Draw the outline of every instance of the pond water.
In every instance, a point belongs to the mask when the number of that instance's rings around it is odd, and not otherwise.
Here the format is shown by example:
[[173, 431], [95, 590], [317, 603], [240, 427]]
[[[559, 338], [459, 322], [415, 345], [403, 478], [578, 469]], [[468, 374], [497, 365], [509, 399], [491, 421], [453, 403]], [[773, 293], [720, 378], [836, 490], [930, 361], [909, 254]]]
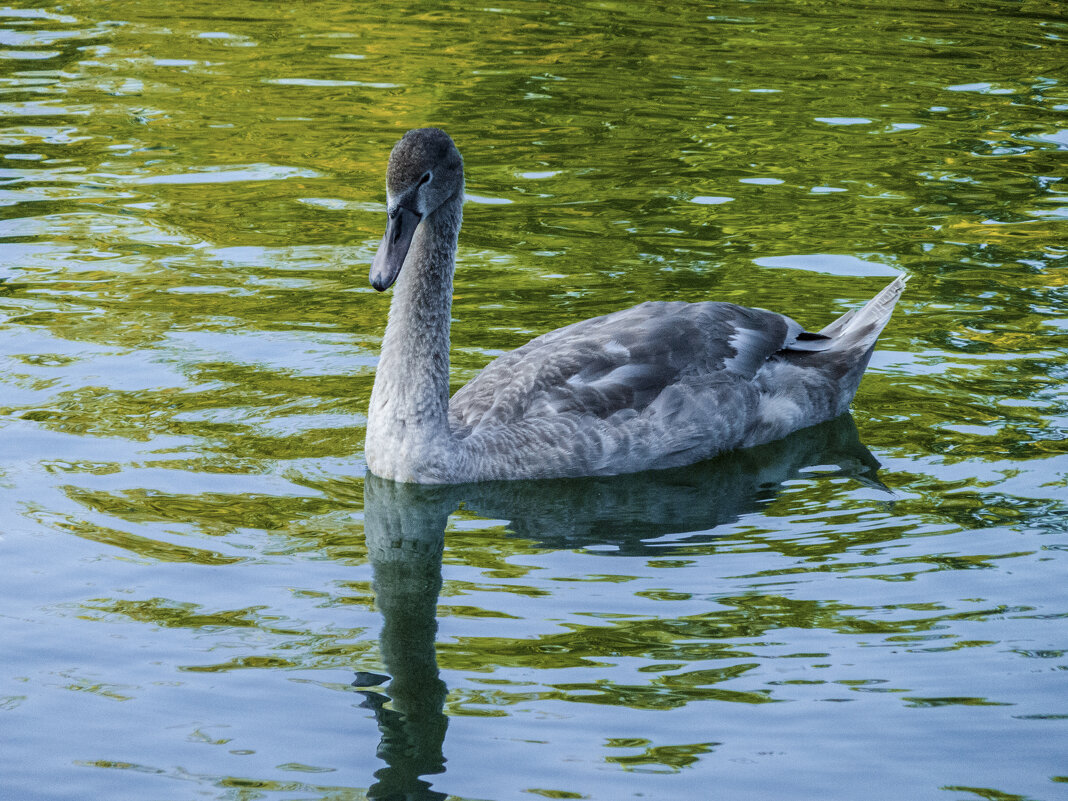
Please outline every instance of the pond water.
[[[0, 10], [0, 794], [2, 799], [626, 799], [1068, 799], [1068, 169], [1068, 21], [1063, 3], [954, 0], [945, 3], [753, 2], [409, 4], [70, 0], [57, 7], [22, 3]], [[404, 129], [431, 124], [447, 128], [465, 156], [469, 184], [454, 303], [453, 378], [457, 388], [496, 355], [552, 328], [649, 299], [721, 299], [783, 311], [817, 328], [906, 272], [911, 279], [848, 416], [770, 445], [694, 467], [631, 477], [421, 489], [364, 477], [363, 424], [390, 297], [367, 286], [367, 268], [384, 225], [384, 161]]]

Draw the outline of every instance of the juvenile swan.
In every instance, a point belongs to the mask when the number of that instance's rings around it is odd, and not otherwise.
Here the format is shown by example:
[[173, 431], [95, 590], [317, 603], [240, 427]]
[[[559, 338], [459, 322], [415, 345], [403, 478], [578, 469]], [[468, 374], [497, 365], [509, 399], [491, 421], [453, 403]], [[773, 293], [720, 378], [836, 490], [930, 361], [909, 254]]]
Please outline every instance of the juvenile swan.
[[689, 464], [729, 450], [765, 443], [845, 413], [905, 282], [900, 276], [861, 309], [852, 311], [813, 334], [785, 315], [718, 302], [650, 302], [552, 331], [497, 359], [449, 400], [449, 336], [455, 255], [462, 216], [464, 181], [462, 158], [449, 136], [436, 128], [409, 130], [391, 151], [387, 173], [387, 228], [370, 270], [370, 283], [381, 292], [396, 283], [370, 403], [365, 448], [367, 466], [377, 476], [403, 482], [439, 483], [617, 474]]

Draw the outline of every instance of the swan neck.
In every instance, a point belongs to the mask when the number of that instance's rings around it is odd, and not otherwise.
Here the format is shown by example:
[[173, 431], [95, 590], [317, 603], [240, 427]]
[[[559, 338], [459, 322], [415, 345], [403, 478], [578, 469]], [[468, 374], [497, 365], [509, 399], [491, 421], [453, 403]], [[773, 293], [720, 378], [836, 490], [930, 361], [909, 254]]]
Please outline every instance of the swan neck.
[[458, 236], [462, 217], [462, 193], [458, 193], [421, 221], [395, 286], [368, 415], [367, 450], [368, 466], [378, 475], [399, 480], [412, 480], [403, 475], [404, 469], [392, 463], [422, 458], [432, 444], [450, 435], [448, 423], [449, 384], [449, 350], [453, 277]]

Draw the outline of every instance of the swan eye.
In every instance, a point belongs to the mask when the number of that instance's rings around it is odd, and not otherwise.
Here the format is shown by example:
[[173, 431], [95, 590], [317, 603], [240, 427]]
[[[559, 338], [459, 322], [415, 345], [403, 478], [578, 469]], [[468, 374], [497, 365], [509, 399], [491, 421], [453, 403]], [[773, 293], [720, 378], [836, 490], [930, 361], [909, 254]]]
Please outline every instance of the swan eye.
[[417, 186], [421, 186], [429, 182], [432, 178], [432, 173], [428, 171], [428, 172], [424, 173], [418, 182]]

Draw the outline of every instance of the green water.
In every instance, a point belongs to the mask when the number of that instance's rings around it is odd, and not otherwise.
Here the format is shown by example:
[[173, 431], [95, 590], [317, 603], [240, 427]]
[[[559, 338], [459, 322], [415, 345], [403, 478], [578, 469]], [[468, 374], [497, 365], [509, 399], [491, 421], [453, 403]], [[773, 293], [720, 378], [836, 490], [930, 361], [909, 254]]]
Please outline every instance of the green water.
[[[1068, 12], [1063, 3], [954, 0], [946, 3], [768, 2], [409, 4], [77, 1], [0, 9], [0, 799], [110, 799], [734, 799], [1068, 799], [1068, 278]], [[453, 379], [459, 387], [495, 355], [549, 329], [648, 299], [721, 299], [783, 311], [818, 328], [904, 272], [912, 277], [848, 417], [763, 448], [679, 471], [625, 478], [419, 490], [364, 477], [363, 424], [389, 299], [367, 286], [367, 267], [384, 226], [384, 161], [405, 128], [445, 126], [465, 156], [469, 185], [454, 304]]]

